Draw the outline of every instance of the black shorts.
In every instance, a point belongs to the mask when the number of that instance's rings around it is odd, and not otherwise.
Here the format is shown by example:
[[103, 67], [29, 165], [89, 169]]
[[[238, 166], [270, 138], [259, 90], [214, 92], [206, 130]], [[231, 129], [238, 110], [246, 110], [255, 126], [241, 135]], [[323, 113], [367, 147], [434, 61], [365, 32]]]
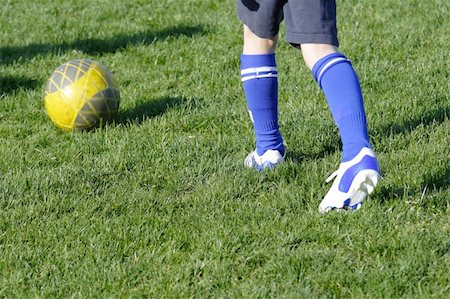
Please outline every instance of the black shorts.
[[250, 30], [258, 36], [264, 38], [271, 38], [278, 34], [281, 21], [285, 19], [286, 31], [285, 38], [287, 42], [296, 45], [307, 43], [314, 43], [329, 44], [339, 46], [337, 35], [336, 18], [336, 5], [335, 0], [237, 0], [237, 5], [238, 15], [241, 21], [248, 26]]

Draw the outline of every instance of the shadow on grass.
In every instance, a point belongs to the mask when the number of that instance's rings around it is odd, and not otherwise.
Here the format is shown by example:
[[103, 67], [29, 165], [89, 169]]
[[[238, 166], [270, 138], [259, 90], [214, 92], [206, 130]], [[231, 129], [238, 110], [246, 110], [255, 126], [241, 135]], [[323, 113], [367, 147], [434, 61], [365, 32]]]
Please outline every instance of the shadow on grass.
[[107, 39], [101, 39], [93, 38], [76, 40], [70, 43], [55, 44], [45, 43], [34, 43], [26, 46], [12, 47], [6, 47], [0, 48], [0, 64], [9, 64], [24, 59], [30, 59], [36, 56], [54, 53], [66, 52], [72, 50], [77, 50], [89, 55], [99, 55], [107, 53], [113, 53], [121, 50], [125, 48], [129, 45], [142, 44], [147, 45], [157, 41], [166, 39], [170, 37], [176, 37], [185, 36], [189, 37], [206, 32], [205, 28], [200, 25], [195, 26], [181, 25], [155, 31], [146, 31], [133, 34], [120, 34]]
[[322, 159], [333, 154], [334, 153], [338, 151], [340, 151], [341, 146], [341, 142], [338, 136], [335, 136], [337, 137], [333, 139], [334, 143], [332, 143], [324, 144], [322, 148], [319, 152], [315, 152], [301, 153], [297, 151], [288, 149], [286, 153], [286, 158], [291, 160], [294, 162], [299, 164], [306, 160]]
[[13, 93], [14, 91], [22, 89], [27, 90], [35, 89], [37, 87], [42, 85], [42, 83], [37, 80], [30, 78], [26, 77], [10, 76], [6, 76], [4, 77], [0, 77], [0, 96], [7, 95]]
[[138, 125], [148, 119], [164, 114], [168, 110], [174, 107], [184, 104], [186, 100], [182, 98], [178, 97], [165, 97], [160, 99], [159, 99], [137, 104], [135, 107], [121, 111], [120, 110], [116, 120], [116, 124], [130, 125], [134, 124]]
[[[441, 124], [446, 120], [450, 119], [450, 107], [440, 107], [426, 111], [422, 114], [408, 120], [402, 123], [392, 123], [373, 128], [369, 128], [371, 135], [376, 136], [379, 138], [384, 138], [387, 136], [411, 132], [421, 125], [428, 126], [434, 123]], [[342, 144], [338, 135], [334, 135], [330, 143], [324, 144], [319, 152], [315, 153], [301, 153], [294, 150], [288, 149], [287, 154], [287, 158], [297, 163], [299, 163], [305, 160], [324, 158], [334, 153], [342, 148]], [[442, 102], [446, 103], [444, 99]]]
[[[377, 196], [381, 198], [381, 202], [388, 202], [388, 201], [400, 199], [406, 196], [407, 197], [418, 193], [423, 192], [425, 197], [428, 192], [432, 192], [438, 190], [444, 190], [450, 186], [450, 168], [447, 167], [446, 169], [437, 173], [432, 174], [425, 178], [421, 185], [421, 190], [417, 190], [417, 188], [408, 189], [404, 187], [396, 186], [381, 186], [381, 188], [376, 191]], [[444, 209], [448, 202], [445, 200], [441, 202], [435, 202], [438, 206], [442, 206]], [[414, 196], [415, 201], [421, 199], [415, 196]], [[425, 201], [423, 205], [425, 205], [429, 202]]]
[[[375, 135], [379, 135], [384, 136], [394, 134], [399, 134], [407, 132], [411, 132], [421, 125], [425, 126], [430, 125], [434, 123], [443, 123], [445, 120], [450, 118], [450, 106], [448, 107], [441, 107], [432, 110], [426, 111], [422, 114], [408, 120], [402, 123], [392, 123], [372, 130]], [[446, 103], [446, 100], [443, 99], [442, 103]]]

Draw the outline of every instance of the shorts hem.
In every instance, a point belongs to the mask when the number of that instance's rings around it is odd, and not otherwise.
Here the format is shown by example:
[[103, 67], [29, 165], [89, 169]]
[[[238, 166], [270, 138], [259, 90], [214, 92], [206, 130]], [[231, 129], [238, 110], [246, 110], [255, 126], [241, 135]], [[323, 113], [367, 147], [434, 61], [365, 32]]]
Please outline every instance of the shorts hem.
[[339, 42], [337, 36], [333, 35], [323, 34], [302, 34], [296, 33], [286, 32], [286, 35], [285, 40], [290, 43], [295, 45], [299, 45], [307, 43], [318, 44], [326, 44], [333, 45], [337, 47], [339, 46]]

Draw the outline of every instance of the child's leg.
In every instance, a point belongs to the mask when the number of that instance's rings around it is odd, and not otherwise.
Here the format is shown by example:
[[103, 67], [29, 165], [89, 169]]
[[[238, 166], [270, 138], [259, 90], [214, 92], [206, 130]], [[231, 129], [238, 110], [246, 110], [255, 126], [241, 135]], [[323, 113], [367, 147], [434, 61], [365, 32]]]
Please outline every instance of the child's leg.
[[[261, 38], [252, 33], [244, 24], [244, 42], [243, 53], [241, 56], [241, 77], [248, 106], [250, 117], [252, 121], [256, 138], [256, 153], [258, 157], [263, 155], [268, 151], [278, 151], [281, 156], [284, 156], [284, 147], [278, 124], [278, 76], [275, 55], [275, 50], [277, 43], [277, 36], [270, 38]], [[273, 165], [278, 161], [271, 161]]]
[[325, 45], [306, 44], [301, 46], [305, 60], [308, 65], [312, 70], [313, 76], [325, 94], [331, 113], [335, 122], [339, 129], [343, 145], [342, 161], [345, 162], [351, 160], [359, 153], [362, 148], [370, 146], [363, 100], [359, 80], [349, 60], [343, 55], [337, 51], [336, 47]]
[[301, 47], [305, 61], [312, 70], [313, 76], [324, 92], [333, 118], [339, 129], [343, 145], [342, 162], [339, 169], [329, 179], [336, 178], [332, 187], [320, 205], [320, 211], [325, 212], [331, 209], [342, 208], [358, 209], [367, 195], [372, 192], [380, 177], [378, 162], [370, 146], [363, 100], [359, 80], [350, 62], [345, 56], [338, 52], [336, 47], [329, 45], [317, 44], [303, 44]]

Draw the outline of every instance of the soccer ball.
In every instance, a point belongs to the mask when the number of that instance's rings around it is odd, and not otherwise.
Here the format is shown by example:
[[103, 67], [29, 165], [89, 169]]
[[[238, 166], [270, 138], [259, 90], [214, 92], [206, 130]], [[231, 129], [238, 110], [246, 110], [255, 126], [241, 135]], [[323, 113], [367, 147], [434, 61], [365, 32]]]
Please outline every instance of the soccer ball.
[[49, 117], [55, 125], [65, 131], [84, 130], [89, 130], [100, 126], [111, 120], [117, 115], [120, 101], [120, 93], [113, 75], [106, 67], [95, 61], [87, 59], [81, 59], [67, 62], [60, 66], [53, 72], [48, 81], [45, 88], [45, 96], [44, 100], [45, 108]]

